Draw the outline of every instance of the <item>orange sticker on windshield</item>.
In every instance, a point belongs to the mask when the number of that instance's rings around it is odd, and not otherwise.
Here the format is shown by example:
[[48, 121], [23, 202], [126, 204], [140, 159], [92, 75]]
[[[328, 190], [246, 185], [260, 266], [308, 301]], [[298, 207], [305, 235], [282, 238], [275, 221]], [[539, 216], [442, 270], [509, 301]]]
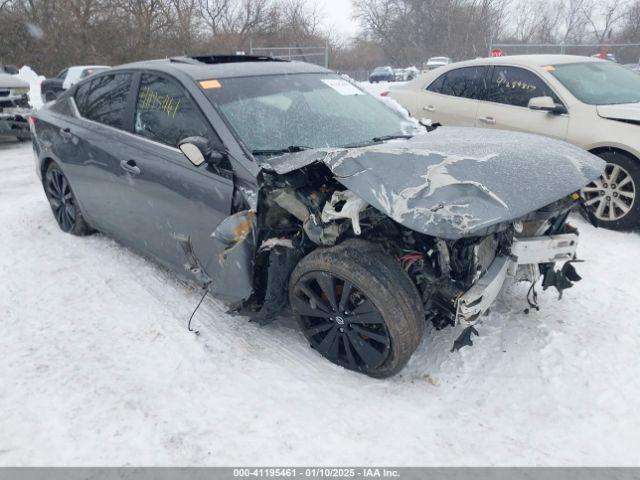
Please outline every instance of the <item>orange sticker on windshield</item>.
[[206, 90], [209, 89], [217, 89], [222, 87], [221, 83], [217, 80], [203, 80], [205, 81], [200, 81], [199, 83], [202, 88]]
[[555, 71], [556, 69], [555, 67], [551, 65], [546, 65], [548, 66], [543, 66], [542, 68], [547, 71]]

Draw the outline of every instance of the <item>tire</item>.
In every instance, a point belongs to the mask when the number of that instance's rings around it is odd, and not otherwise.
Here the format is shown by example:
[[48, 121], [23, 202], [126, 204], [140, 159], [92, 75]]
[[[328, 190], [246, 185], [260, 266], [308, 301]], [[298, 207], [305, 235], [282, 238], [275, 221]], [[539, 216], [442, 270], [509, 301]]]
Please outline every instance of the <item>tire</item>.
[[[376, 378], [385, 378], [397, 374], [406, 364], [422, 340], [425, 327], [425, 313], [418, 292], [409, 276], [397, 262], [376, 245], [360, 240], [349, 240], [335, 247], [316, 249], [300, 261], [292, 273], [289, 284], [290, 303], [305, 336], [313, 348], [334, 363]], [[345, 298], [345, 288], [349, 292]]]
[[586, 206], [592, 211], [599, 227], [615, 230], [624, 230], [640, 226], [640, 161], [627, 153], [613, 150], [609, 150], [596, 154], [607, 162], [605, 174], [601, 178], [585, 187], [582, 191]]
[[43, 181], [46, 196], [49, 201], [54, 217], [60, 228], [63, 232], [78, 236], [84, 236], [93, 232], [84, 219], [77, 202], [76, 198], [66, 177], [57, 164], [51, 163], [46, 170]]

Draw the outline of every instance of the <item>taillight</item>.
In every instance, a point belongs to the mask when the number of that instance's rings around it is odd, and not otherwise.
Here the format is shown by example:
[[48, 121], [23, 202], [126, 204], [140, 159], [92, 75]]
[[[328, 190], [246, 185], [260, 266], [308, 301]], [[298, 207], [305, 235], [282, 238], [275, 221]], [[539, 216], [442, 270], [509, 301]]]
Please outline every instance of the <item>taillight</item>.
[[29, 116], [28, 117], [28, 122], [31, 127], [34, 127], [37, 121], [37, 119], [35, 116], [31, 115]]
[[390, 95], [390, 91], [385, 91], [380, 93], [380, 96], [386, 97]]

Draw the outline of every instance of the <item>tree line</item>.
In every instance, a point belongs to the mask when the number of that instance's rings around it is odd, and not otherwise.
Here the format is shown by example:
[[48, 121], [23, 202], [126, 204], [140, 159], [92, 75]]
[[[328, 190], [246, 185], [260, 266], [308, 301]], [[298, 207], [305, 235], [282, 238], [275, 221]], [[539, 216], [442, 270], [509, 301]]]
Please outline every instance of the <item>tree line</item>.
[[344, 71], [366, 69], [382, 64], [398, 66], [419, 65], [431, 56], [444, 55], [460, 60], [486, 55], [491, 45], [499, 42], [526, 43], [579, 43], [640, 42], [640, 0], [352, 0], [355, 17], [362, 27], [357, 38], [347, 41], [334, 34], [329, 27], [322, 27], [323, 14], [312, 0], [0, 0], [0, 62], [30, 65], [39, 72], [50, 75], [71, 64], [119, 64], [137, 60], [187, 54], [248, 52], [250, 43], [256, 46], [330, 45], [330, 67]]
[[115, 65], [137, 60], [189, 54], [216, 53], [230, 53], [249, 50], [250, 38], [263, 45], [324, 44], [325, 36], [319, 31], [319, 16], [316, 8], [302, 0], [0, 0], [0, 62], [31, 65], [39, 72], [50, 75], [69, 65], [94, 64]]

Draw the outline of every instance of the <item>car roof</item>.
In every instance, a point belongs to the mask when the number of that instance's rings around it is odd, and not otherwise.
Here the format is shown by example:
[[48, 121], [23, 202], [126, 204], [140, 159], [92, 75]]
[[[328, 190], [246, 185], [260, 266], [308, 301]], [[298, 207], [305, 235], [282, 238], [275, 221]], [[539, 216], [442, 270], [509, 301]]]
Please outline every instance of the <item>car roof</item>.
[[68, 70], [77, 69], [97, 68], [110, 68], [109, 66], [103, 65], [75, 65], [67, 68]]
[[[115, 68], [130, 68], [155, 70], [165, 72], [170, 74], [179, 71], [189, 76], [197, 81], [201, 80], [225, 78], [308, 73], [335, 73], [327, 69], [310, 63], [294, 61], [283, 61], [266, 57], [249, 57], [239, 58], [235, 56], [211, 56], [209, 57], [179, 57], [167, 59], [142, 61], [119, 66]], [[196, 59], [212, 59], [212, 63], [207, 63]]]
[[517, 55], [496, 57], [482, 58], [460, 62], [450, 65], [461, 66], [466, 65], [470, 66], [477, 65], [496, 65], [515, 64], [532, 67], [540, 67], [548, 65], [554, 65], [576, 63], [606, 61], [601, 59], [583, 56], [569, 55], [539, 55], [533, 54], [531, 55]]

